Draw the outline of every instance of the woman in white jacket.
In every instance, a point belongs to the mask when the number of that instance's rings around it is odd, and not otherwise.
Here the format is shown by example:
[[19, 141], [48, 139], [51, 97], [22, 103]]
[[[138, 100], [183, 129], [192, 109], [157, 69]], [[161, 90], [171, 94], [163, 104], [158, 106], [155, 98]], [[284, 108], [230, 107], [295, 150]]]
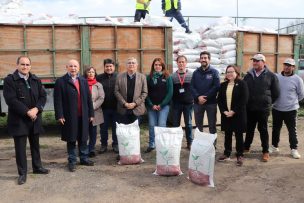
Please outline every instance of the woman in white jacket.
[[89, 157], [94, 157], [96, 156], [95, 151], [95, 147], [97, 135], [97, 125], [101, 125], [104, 121], [103, 114], [101, 106], [104, 100], [105, 95], [104, 92], [103, 87], [101, 83], [97, 82], [96, 78], [97, 72], [96, 74], [96, 69], [93, 67], [87, 67], [84, 72], [84, 76], [87, 80], [89, 85], [89, 88], [91, 93], [94, 111], [94, 119], [92, 123], [90, 123], [89, 134]]

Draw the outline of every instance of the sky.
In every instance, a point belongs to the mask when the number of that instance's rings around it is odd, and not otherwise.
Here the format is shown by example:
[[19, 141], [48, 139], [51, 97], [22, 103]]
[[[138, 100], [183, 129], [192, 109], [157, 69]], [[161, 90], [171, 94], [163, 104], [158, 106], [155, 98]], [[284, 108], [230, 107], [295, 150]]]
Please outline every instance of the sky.
[[[184, 16], [237, 16], [237, 10], [238, 12], [238, 16], [245, 17], [279, 17], [304, 18], [303, 6], [303, 0], [225, 0], [182, 0], [182, 12]], [[23, 6], [33, 13], [45, 13], [54, 16], [67, 16], [70, 14], [75, 14], [82, 17], [95, 16], [133, 16], [135, 11], [135, 4], [136, 0], [23, 0]], [[256, 23], [262, 25], [274, 27], [277, 27], [278, 21], [276, 20], [253, 20], [248, 19], [237, 22], [240, 24], [255, 26]], [[151, 5], [150, 14], [160, 16], [162, 16], [161, 4], [161, 0], [152, 0]], [[190, 23], [194, 24], [207, 22], [211, 22], [215, 19], [204, 20], [195, 18], [191, 18]], [[282, 27], [291, 20], [281, 20]]]

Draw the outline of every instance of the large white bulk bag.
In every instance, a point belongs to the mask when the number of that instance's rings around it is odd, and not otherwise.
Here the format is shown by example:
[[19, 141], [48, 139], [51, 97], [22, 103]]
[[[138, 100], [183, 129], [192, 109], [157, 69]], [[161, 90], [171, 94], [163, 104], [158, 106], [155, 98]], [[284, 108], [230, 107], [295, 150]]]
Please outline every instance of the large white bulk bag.
[[204, 186], [214, 187], [213, 175], [214, 175], [215, 152], [215, 149], [213, 144], [217, 136], [217, 134], [212, 134], [201, 132], [196, 128], [194, 135], [194, 139], [191, 146], [191, 149], [189, 157], [189, 164], [188, 175], [190, 180], [194, 183]]
[[127, 165], [128, 164], [135, 164], [142, 163], [143, 159], [141, 158], [140, 147], [140, 130], [138, 122], [138, 120], [137, 119], [134, 123], [128, 124], [122, 124], [116, 123], [116, 131], [118, 142], [120, 159], [118, 163], [119, 164]]
[[180, 154], [183, 136], [183, 131], [181, 127], [168, 128], [166, 127], [155, 127], [155, 133], [156, 155], [156, 169], [154, 173], [155, 175], [172, 176], [181, 175], [182, 173], [181, 169], [180, 168]]

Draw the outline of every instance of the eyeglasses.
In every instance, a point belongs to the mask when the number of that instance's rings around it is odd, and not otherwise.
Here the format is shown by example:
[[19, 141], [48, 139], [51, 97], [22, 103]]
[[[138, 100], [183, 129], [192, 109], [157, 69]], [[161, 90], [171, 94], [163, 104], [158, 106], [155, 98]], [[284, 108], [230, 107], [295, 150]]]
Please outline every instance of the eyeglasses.
[[136, 64], [136, 62], [129, 62], [126, 64], [131, 65]]
[[30, 66], [30, 64], [21, 63], [20, 65], [23, 66]]

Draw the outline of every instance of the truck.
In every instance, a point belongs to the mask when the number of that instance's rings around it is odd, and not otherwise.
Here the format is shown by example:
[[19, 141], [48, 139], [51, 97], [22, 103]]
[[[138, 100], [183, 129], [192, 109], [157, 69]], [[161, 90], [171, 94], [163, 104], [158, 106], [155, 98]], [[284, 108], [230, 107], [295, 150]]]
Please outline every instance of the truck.
[[107, 58], [115, 59], [116, 63], [116, 69], [119, 73], [125, 70], [125, 63], [128, 57], [133, 57], [137, 58], [139, 65], [139, 71], [143, 73], [149, 73], [153, 59], [157, 57], [163, 58], [168, 69], [172, 71], [172, 27], [154, 26], [131, 26], [109, 25], [90, 24], [68, 25], [37, 25], [31, 24], [27, 25], [7, 24], [0, 24], [0, 97], [1, 107], [0, 112], [7, 112], [7, 107], [3, 98], [3, 79], [15, 70], [17, 57], [21, 55], [26, 55], [30, 57], [32, 62], [32, 72], [41, 78], [48, 94], [45, 110], [53, 110], [53, 88], [56, 79], [66, 73], [65, 65], [69, 59], [75, 59], [80, 61], [81, 73], [85, 65], [90, 65], [96, 68], [98, 73], [103, 73], [103, 60]]

